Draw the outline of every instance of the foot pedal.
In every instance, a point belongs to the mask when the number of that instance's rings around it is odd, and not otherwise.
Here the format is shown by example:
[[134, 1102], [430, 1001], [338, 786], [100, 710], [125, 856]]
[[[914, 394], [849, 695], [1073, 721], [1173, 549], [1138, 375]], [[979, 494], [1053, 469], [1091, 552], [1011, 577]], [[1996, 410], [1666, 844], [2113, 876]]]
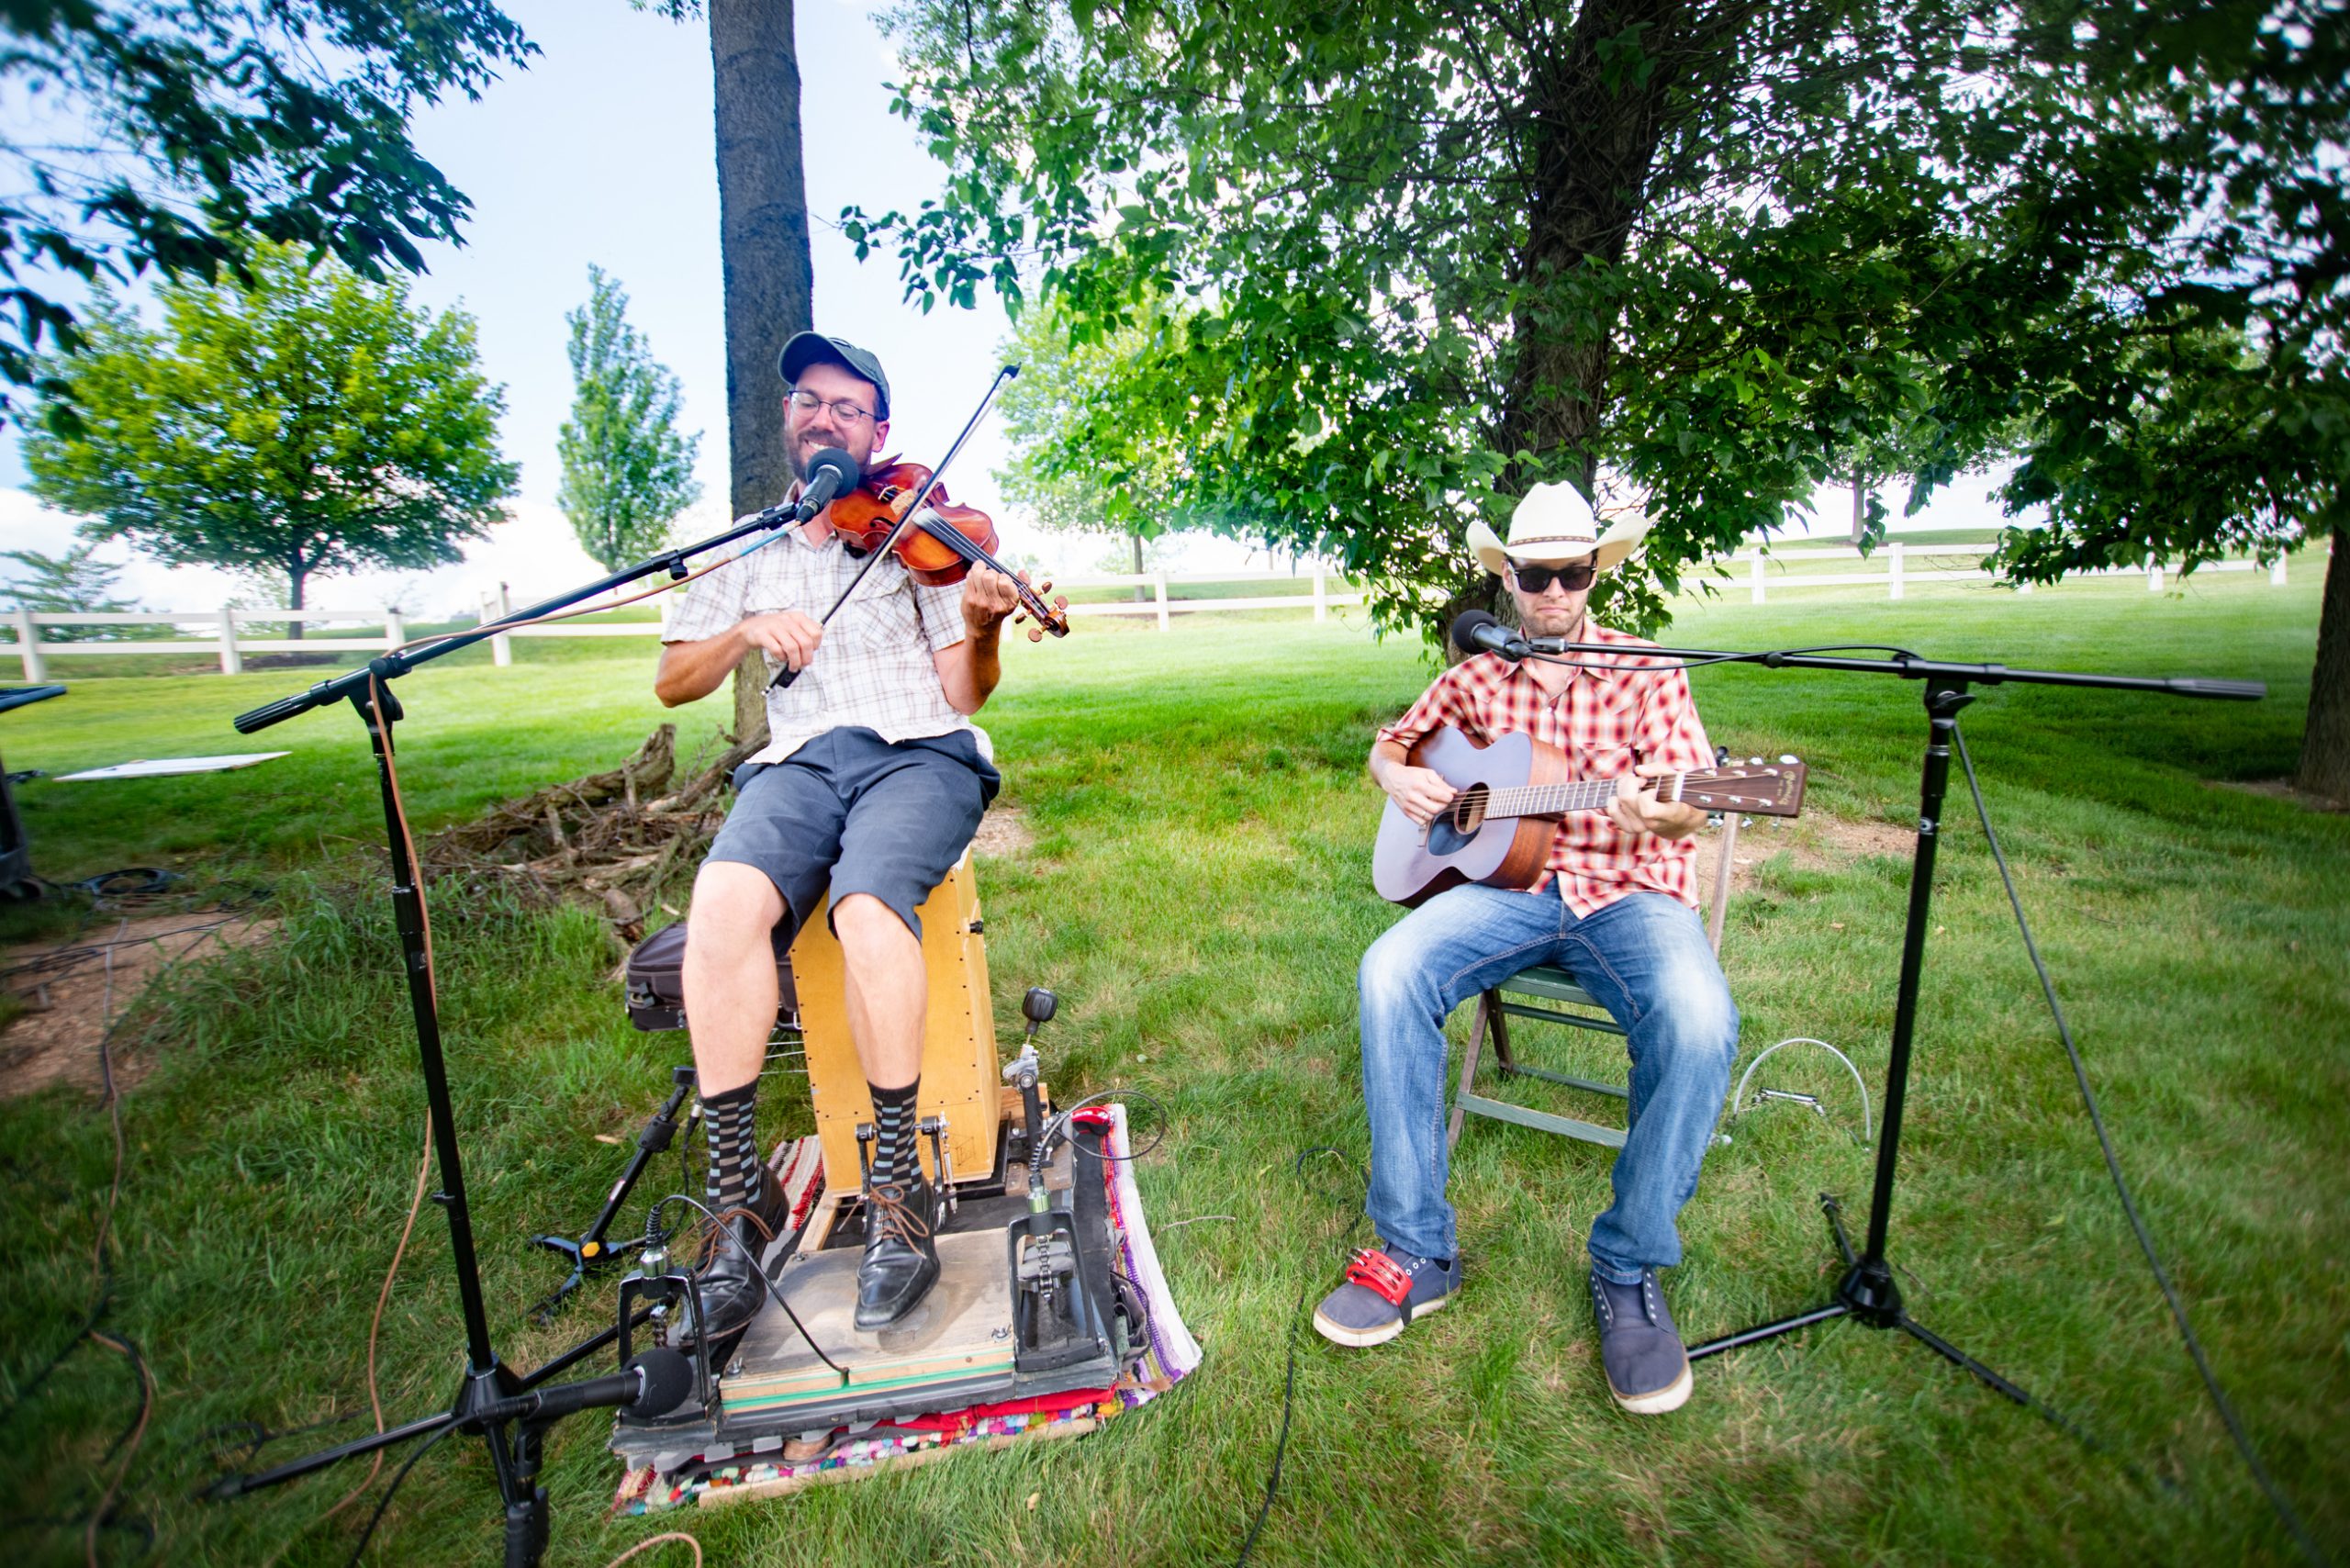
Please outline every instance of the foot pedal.
[[941, 1196], [945, 1215], [950, 1217], [955, 1214], [957, 1203], [949, 1151], [945, 1137], [948, 1124], [943, 1115], [935, 1115], [918, 1121], [916, 1131], [929, 1138], [937, 1189]]

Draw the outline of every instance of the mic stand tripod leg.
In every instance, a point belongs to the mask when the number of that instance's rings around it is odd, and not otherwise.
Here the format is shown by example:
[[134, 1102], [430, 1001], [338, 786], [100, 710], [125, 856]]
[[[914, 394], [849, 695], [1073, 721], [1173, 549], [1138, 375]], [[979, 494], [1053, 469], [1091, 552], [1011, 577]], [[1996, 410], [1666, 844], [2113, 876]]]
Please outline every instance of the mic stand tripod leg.
[[695, 1069], [687, 1065], [673, 1068], [674, 1089], [639, 1134], [635, 1150], [590, 1227], [576, 1239], [552, 1234], [533, 1236], [531, 1242], [567, 1259], [573, 1267], [563, 1283], [532, 1308], [532, 1317], [543, 1327], [550, 1323], [567, 1297], [583, 1284], [588, 1272], [624, 1260], [609, 1243], [606, 1235], [649, 1163], [672, 1147], [677, 1130], [678, 1111], [695, 1085]]
[[1964, 678], [1931, 675], [1923, 681], [1930, 732], [1921, 777], [1920, 804], [1889, 1063], [1866, 1240], [1857, 1257], [1842, 1225], [1841, 1203], [1823, 1193], [1821, 1205], [1847, 1265], [1832, 1300], [1814, 1308], [1690, 1348], [1693, 1361], [1841, 1317], [1851, 1317], [1872, 1327], [1898, 1327], [1998, 1392], [2089, 1440], [2077, 1428], [2016, 1384], [1908, 1317], [1886, 1251], [1930, 913], [1940, 821], [1947, 787], [1957, 714], [1973, 700]]

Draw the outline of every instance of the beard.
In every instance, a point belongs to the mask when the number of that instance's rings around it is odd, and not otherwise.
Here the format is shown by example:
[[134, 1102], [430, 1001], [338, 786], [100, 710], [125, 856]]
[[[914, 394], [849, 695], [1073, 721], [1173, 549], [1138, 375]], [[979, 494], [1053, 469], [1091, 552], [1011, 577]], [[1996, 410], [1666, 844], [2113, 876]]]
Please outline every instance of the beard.
[[787, 442], [786, 459], [790, 476], [796, 482], [804, 484], [808, 477], [808, 472], [812, 457], [824, 445], [821, 442], [811, 444], [795, 436]]
[[1552, 610], [1538, 610], [1530, 613], [1522, 613], [1520, 618], [1525, 630], [1533, 635], [1577, 640], [1587, 615], [1587, 606], [1578, 605], [1572, 609]]
[[869, 474], [872, 467], [870, 449], [861, 454], [849, 441], [837, 438], [791, 436], [787, 439], [786, 459], [790, 476], [796, 482], [806, 484], [814, 456], [828, 448], [836, 447], [849, 456], [861, 475]]

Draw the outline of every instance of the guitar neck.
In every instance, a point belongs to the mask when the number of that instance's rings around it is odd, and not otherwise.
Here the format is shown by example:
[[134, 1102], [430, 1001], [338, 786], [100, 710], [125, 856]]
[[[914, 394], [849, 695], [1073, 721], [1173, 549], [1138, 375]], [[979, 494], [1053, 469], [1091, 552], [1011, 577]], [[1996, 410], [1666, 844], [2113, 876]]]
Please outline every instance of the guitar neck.
[[[1536, 817], [1603, 810], [1617, 792], [1614, 780], [1581, 780], [1562, 784], [1505, 788], [1493, 790], [1483, 813], [1486, 818]], [[1642, 779], [1642, 788], [1668, 801], [1679, 800], [1682, 785], [1691, 776], [1678, 773], [1660, 779]]]

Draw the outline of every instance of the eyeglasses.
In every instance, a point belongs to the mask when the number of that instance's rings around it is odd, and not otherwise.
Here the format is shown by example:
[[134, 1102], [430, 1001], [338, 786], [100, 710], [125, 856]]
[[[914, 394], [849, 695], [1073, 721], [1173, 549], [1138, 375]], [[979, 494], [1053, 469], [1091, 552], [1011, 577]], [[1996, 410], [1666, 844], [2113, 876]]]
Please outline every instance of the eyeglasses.
[[1589, 558], [1553, 567], [1513, 562], [1513, 571], [1518, 587], [1530, 595], [1539, 595], [1547, 591], [1554, 580], [1567, 592], [1580, 591], [1590, 587], [1595, 578], [1595, 563]]
[[811, 413], [822, 407], [828, 407], [836, 419], [845, 424], [853, 426], [874, 417], [870, 412], [852, 402], [842, 400], [829, 403], [812, 392], [795, 388], [787, 395], [789, 405], [803, 413]]

